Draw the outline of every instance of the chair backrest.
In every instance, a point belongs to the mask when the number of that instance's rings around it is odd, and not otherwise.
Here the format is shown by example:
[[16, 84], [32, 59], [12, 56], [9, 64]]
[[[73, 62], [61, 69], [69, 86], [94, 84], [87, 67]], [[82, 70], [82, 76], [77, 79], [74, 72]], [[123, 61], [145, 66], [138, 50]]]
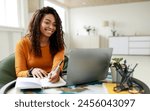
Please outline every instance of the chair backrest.
[[15, 54], [14, 53], [10, 55], [4, 59], [0, 62], [0, 88], [4, 85], [11, 81], [16, 79], [15, 64]]
[[63, 69], [63, 73], [67, 73], [68, 61], [69, 60], [68, 56], [65, 55], [64, 58], [64, 64]]

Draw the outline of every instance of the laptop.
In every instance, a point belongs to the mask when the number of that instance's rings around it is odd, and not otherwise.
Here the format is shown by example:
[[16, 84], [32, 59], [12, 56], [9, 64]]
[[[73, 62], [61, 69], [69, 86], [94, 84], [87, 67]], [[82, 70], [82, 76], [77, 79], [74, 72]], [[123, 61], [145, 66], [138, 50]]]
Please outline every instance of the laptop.
[[108, 73], [108, 69], [109, 67], [112, 54], [112, 48], [94, 48], [90, 49], [71, 49], [69, 54], [69, 58], [67, 72], [67, 76], [66, 83], [67, 81], [67, 86], [70, 85], [75, 85], [88, 83], [96, 81], [100, 81], [105, 79]]

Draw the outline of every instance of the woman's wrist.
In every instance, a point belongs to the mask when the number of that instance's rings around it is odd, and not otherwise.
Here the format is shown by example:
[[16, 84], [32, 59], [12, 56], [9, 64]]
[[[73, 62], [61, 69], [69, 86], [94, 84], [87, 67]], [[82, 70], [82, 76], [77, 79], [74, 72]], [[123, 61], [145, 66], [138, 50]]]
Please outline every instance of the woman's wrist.
[[32, 72], [34, 68], [33, 67], [29, 69], [28, 72], [28, 77], [32, 77], [32, 75], [33, 77]]

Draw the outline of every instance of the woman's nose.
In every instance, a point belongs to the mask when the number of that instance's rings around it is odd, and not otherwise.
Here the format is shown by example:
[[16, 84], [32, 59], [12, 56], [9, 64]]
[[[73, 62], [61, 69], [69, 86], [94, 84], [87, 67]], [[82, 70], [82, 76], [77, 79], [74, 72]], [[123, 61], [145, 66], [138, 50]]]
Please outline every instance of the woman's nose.
[[54, 25], [52, 23], [51, 25], [50, 23], [49, 28], [54, 29]]

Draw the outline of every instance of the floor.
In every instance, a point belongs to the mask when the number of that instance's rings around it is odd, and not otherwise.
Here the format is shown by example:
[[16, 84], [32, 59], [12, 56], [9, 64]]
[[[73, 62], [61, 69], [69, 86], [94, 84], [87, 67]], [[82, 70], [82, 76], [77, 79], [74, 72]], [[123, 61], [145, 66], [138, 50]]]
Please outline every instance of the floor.
[[133, 77], [134, 77], [142, 81], [146, 84], [147, 84], [150, 89], [150, 56], [112, 56], [112, 58], [115, 57], [123, 57], [124, 60], [127, 60], [127, 65], [129, 65], [133, 67], [134, 67], [137, 62], [138, 64], [138, 65], [135, 69], [134, 74], [133, 72]]

